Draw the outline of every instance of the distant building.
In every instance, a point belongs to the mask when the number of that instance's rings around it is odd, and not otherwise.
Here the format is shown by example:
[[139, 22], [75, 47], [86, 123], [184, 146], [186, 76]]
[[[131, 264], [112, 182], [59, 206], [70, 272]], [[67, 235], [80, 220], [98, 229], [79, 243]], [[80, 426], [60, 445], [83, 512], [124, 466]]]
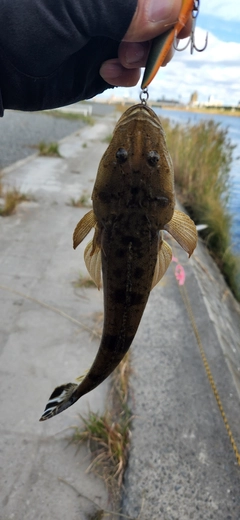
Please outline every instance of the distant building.
[[195, 91], [191, 94], [189, 102], [189, 106], [197, 106], [199, 105], [198, 98], [198, 93], [199, 92]]
[[112, 95], [108, 97], [109, 98], [105, 100], [106, 103], [111, 104], [120, 104], [124, 106], [126, 103], [127, 105], [136, 103], [136, 99], [132, 98], [131, 97], [127, 95], [123, 96], [119, 96], [115, 94], [112, 94]]
[[223, 102], [221, 100], [215, 99], [213, 95], [210, 95], [207, 102], [201, 104], [204, 106], [209, 107], [221, 107], [223, 106]]
[[[159, 105], [166, 106], [174, 106], [181, 105], [181, 104], [178, 100], [172, 99], [160, 98], [156, 100], [156, 103], [157, 103], [159, 107]], [[152, 101], [152, 105], [156, 104], [155, 103], [154, 101]]]

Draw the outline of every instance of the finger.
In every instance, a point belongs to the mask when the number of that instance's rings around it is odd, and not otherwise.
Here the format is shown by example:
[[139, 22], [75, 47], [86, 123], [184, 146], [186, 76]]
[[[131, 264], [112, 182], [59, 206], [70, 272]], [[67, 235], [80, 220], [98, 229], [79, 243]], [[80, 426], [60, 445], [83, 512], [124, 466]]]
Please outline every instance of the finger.
[[181, 10], [182, 0], [138, 0], [137, 8], [131, 23], [123, 39], [124, 41], [131, 42], [139, 42], [151, 40], [158, 35], [164, 32], [176, 23], [180, 10]]
[[150, 47], [150, 42], [143, 42], [135, 43], [121, 42], [118, 53], [119, 60], [122, 66], [128, 69], [143, 67], [146, 65], [147, 59], [149, 53]]
[[136, 85], [140, 77], [140, 69], [138, 68], [127, 69], [123, 67], [118, 59], [111, 59], [103, 63], [101, 67], [99, 72], [101, 76], [105, 81], [114, 86], [130, 87]]
[[[132, 43], [122, 42], [119, 48], [119, 60], [122, 66], [127, 69], [146, 67], [147, 60], [151, 45], [151, 42]], [[163, 66], [167, 65], [167, 64], [172, 58], [174, 54], [174, 50], [175, 49], [171, 48], [166, 57], [162, 65]]]
[[192, 25], [192, 16], [190, 16], [186, 24], [183, 28], [178, 35], [178, 39], [183, 39], [190, 36]]

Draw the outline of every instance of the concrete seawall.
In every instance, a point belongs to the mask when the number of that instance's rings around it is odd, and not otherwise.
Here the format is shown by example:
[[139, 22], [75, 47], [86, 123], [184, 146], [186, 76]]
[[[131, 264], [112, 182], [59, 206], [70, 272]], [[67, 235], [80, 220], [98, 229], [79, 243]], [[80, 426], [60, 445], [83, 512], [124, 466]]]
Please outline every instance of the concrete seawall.
[[240, 450], [240, 405], [239, 401], [240, 379], [240, 308], [230, 293], [218, 269], [200, 242], [192, 259], [188, 260], [178, 245], [174, 245], [174, 255], [184, 268], [186, 277], [184, 285], [180, 287], [174, 276], [176, 263], [172, 263], [164, 279], [152, 293], [137, 337], [134, 343], [132, 361], [134, 372], [132, 380], [132, 410], [134, 415], [131, 454], [125, 480], [126, 491], [123, 502], [123, 513], [135, 518], [141, 513], [140, 518], [147, 520], [229, 519], [240, 520], [240, 500], [239, 495], [240, 469], [222, 417], [203, 364], [198, 343], [203, 347], [236, 445]]
[[[106, 146], [102, 141], [114, 125], [117, 118], [109, 116], [98, 121], [93, 128], [87, 127], [60, 142], [61, 158], [46, 158], [35, 156], [11, 166], [4, 171], [4, 182], [32, 195], [34, 200], [20, 205], [14, 216], [0, 219], [0, 309], [1, 431], [0, 520], [31, 520], [94, 520], [96, 513], [95, 502], [102, 510], [110, 509], [107, 494], [102, 481], [85, 472], [90, 460], [87, 448], [82, 446], [79, 452], [69, 441], [72, 434], [70, 427], [80, 423], [79, 414], [84, 415], [89, 410], [103, 412], [107, 398], [108, 384], [102, 385], [64, 413], [44, 423], [37, 422], [55, 385], [71, 381], [90, 366], [100, 341], [93, 339], [95, 313], [102, 311], [102, 293], [94, 289], [76, 289], [73, 283], [84, 270], [83, 253], [86, 242], [73, 252], [71, 236], [76, 224], [88, 209], [77, 209], [69, 205], [71, 197], [77, 198], [84, 192], [91, 193], [99, 161]], [[122, 504], [124, 516], [140, 520], [240, 520], [240, 472], [230, 440], [204, 368], [198, 343], [203, 346], [236, 444], [240, 451], [240, 311], [217, 268], [201, 244], [190, 260], [176, 243], [168, 237], [175, 258], [160, 284], [153, 290], [142, 321], [132, 347], [131, 409], [134, 415], [130, 456], [125, 479], [125, 489]], [[185, 279], [180, 287], [176, 277], [179, 270], [183, 266]], [[106, 513], [102, 518], [112, 518]]]

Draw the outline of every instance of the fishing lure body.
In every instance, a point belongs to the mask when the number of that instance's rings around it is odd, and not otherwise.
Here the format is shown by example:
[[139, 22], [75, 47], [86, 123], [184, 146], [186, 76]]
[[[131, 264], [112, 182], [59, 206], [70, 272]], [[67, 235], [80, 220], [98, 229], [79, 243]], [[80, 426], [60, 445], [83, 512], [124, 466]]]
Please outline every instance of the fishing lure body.
[[[142, 89], [146, 89], [156, 75], [159, 69], [162, 65], [167, 56], [172, 46], [177, 50], [181, 51], [186, 49], [190, 43], [190, 51], [192, 55], [194, 49], [198, 52], [204, 51], [207, 46], [208, 40], [208, 34], [206, 34], [205, 43], [202, 48], [198, 48], [195, 41], [195, 29], [196, 21], [199, 11], [200, 0], [182, 0], [182, 4], [178, 19], [174, 25], [162, 34], [153, 39], [152, 44], [145, 69], [141, 86]], [[190, 36], [187, 43], [181, 50], [173, 43], [176, 42], [178, 35], [185, 26], [192, 12], [192, 28]]]

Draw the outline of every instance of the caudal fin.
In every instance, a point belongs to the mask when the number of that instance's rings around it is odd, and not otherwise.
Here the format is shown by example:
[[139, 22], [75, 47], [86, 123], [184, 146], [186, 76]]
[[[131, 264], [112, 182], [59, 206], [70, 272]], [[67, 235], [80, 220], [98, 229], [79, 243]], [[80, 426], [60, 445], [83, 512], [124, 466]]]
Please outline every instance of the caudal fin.
[[44, 411], [39, 421], [44, 421], [60, 413], [72, 405], [77, 399], [74, 398], [73, 395], [78, 385], [73, 383], [69, 383], [60, 386], [56, 388], [52, 393], [48, 401]]

